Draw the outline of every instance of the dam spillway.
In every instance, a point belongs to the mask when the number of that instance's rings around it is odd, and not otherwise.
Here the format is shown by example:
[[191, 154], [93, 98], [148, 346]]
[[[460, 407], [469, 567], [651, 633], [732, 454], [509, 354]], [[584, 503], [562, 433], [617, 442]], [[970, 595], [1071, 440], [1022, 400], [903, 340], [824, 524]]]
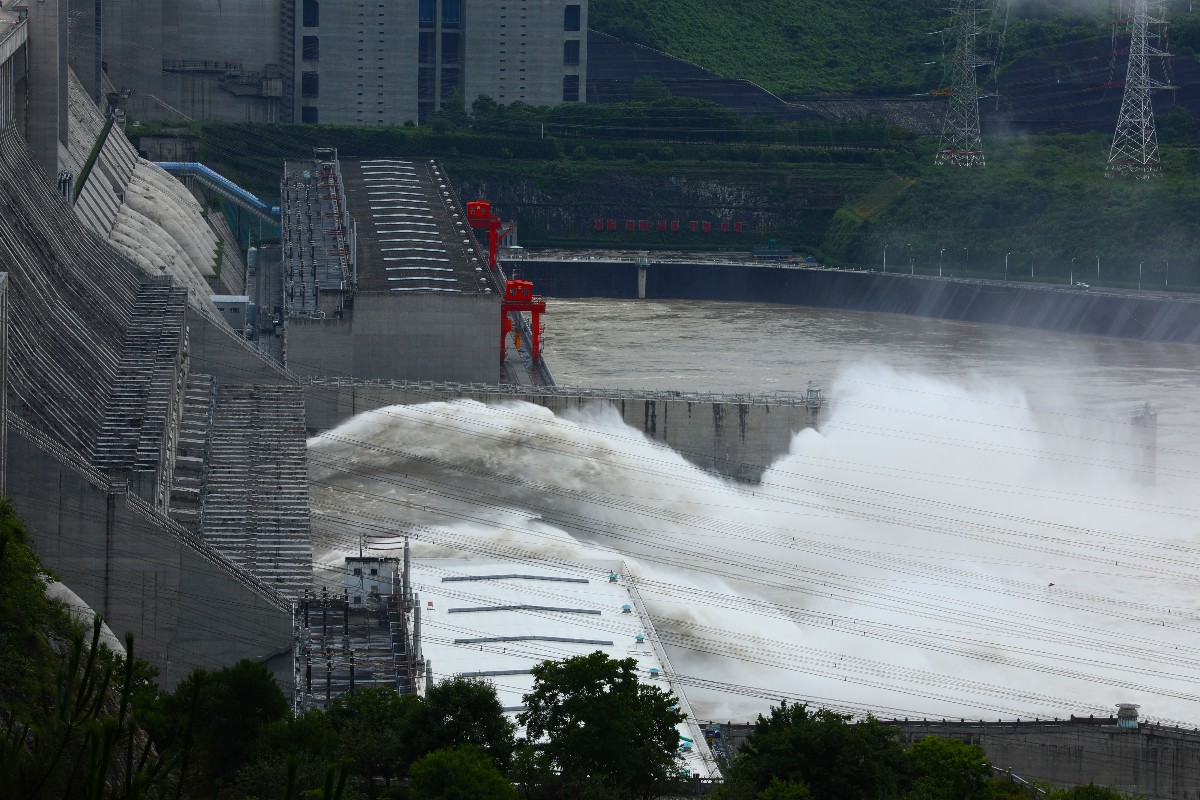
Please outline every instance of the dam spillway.
[[787, 452], [795, 433], [816, 426], [822, 406], [820, 391], [814, 388], [803, 394], [748, 395], [592, 389], [556, 386], [551, 387], [307, 378], [303, 380], [307, 423], [313, 432], [329, 430], [359, 414], [392, 406], [469, 400], [489, 405], [524, 402], [542, 406], [558, 416], [591, 408], [611, 407], [627, 425], [651, 440], [665, 444], [702, 469], [739, 481], [756, 482], [770, 465]]

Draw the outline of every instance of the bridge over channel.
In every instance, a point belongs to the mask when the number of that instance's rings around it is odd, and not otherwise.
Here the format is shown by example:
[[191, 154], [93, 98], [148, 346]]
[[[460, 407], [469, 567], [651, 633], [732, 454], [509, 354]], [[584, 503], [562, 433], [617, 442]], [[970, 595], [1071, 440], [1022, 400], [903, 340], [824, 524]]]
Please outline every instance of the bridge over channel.
[[314, 432], [330, 429], [362, 412], [393, 406], [468, 399], [491, 405], [521, 401], [542, 406], [557, 414], [598, 404], [608, 404], [618, 411], [627, 425], [668, 446], [699, 467], [717, 474], [745, 482], [758, 482], [767, 467], [788, 451], [794, 433], [816, 425], [823, 404], [819, 388], [800, 394], [741, 395], [651, 391], [591, 389], [575, 387], [500, 385], [391, 381], [312, 377], [302, 379], [308, 428]]

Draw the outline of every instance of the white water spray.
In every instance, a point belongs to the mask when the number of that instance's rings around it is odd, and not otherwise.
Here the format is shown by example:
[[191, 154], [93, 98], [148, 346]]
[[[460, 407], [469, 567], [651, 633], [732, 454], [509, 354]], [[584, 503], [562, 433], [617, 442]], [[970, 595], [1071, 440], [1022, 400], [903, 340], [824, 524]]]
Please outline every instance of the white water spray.
[[[1193, 579], [1200, 556], [1200, 512], [1169, 489], [1144, 487], [1140, 446], [1080, 418], [1034, 414], [1014, 388], [978, 382], [963, 385], [866, 365], [844, 371], [829, 393], [837, 399], [820, 431], [803, 431], [758, 486], [740, 486], [712, 477], [623, 424], [615, 412], [601, 405], [563, 419], [531, 404], [436, 403], [371, 411], [309, 442], [315, 544], [331, 565], [356, 549], [363, 530], [380, 546], [405, 531], [414, 534], [420, 555], [473, 555], [564, 564], [620, 555], [628, 562], [697, 712], [716, 718], [744, 717], [784, 697], [886, 716], [1046, 717], [1110, 713], [1116, 702], [1139, 702], [1149, 717], [1200, 722], [1200, 626]], [[1162, 483], [1187, 488], [1190, 476], [1167, 474]]]

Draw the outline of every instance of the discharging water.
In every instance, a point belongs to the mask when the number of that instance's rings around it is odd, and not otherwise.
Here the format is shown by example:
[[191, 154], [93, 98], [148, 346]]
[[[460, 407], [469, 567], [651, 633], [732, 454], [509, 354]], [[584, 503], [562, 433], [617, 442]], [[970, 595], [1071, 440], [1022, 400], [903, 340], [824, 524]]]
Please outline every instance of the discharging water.
[[[600, 300], [552, 302], [547, 353], [559, 383], [595, 386], [801, 392], [814, 379], [832, 401], [821, 430], [801, 433], [759, 486], [737, 486], [703, 473], [596, 407], [564, 420], [528, 404], [490, 407], [467, 403], [396, 407], [360, 417], [310, 443], [315, 542], [330, 563], [356, 549], [359, 530], [382, 542], [412, 530], [423, 554], [478, 554], [565, 564], [617, 555], [627, 560], [699, 715], [741, 719], [784, 697], [882, 715], [956, 717], [1108, 715], [1118, 701], [1140, 703], [1145, 716], [1200, 724], [1200, 514], [1195, 474], [1200, 461], [1200, 386], [1195, 347], [1115, 341], [910, 318], [764, 305]], [[1129, 411], [1146, 400], [1159, 412], [1158, 482], [1147, 485], [1146, 447], [1129, 425]]]

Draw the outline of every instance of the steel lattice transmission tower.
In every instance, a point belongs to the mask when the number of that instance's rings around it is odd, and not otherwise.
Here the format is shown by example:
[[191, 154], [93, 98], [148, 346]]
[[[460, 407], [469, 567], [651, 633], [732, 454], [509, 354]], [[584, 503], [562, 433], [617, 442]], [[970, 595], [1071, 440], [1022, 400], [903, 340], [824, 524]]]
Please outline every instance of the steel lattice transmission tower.
[[954, 12], [957, 43], [951, 66], [950, 98], [939, 147], [935, 160], [936, 165], [948, 164], [961, 167], [984, 166], [985, 162], [979, 124], [979, 101], [976, 70], [980, 65], [976, 52], [976, 38], [982, 31], [978, 24], [979, 14], [991, 0], [960, 0]]
[[[1113, 141], [1105, 172], [1109, 178], [1127, 175], [1143, 179], [1149, 178], [1161, 171], [1151, 97], [1153, 90], [1174, 88], [1150, 77], [1150, 59], [1168, 57], [1167, 53], [1149, 44], [1151, 27], [1161, 30], [1165, 23], [1164, 0], [1133, 0], [1130, 51], [1122, 103]], [[1157, 41], [1163, 40], [1160, 35], [1155, 37]]]

